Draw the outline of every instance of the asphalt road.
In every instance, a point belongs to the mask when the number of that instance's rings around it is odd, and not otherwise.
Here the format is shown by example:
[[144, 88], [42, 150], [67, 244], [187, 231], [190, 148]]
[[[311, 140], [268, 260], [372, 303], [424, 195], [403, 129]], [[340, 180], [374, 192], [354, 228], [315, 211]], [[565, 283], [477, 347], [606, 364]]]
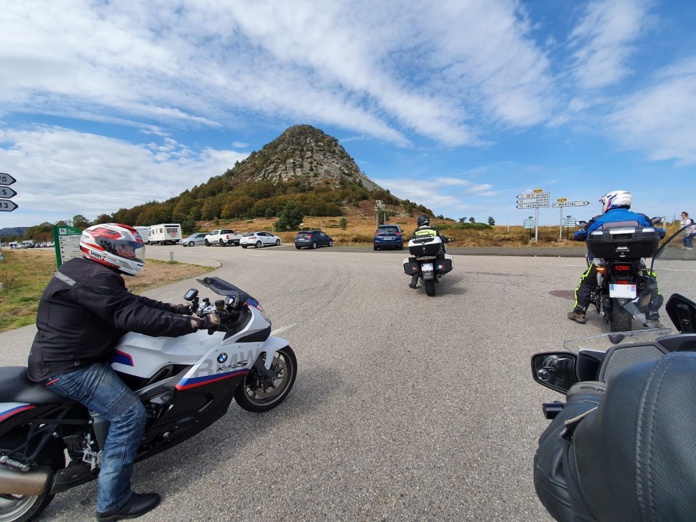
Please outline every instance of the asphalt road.
[[[405, 253], [339, 250], [334, 248], [297, 251], [292, 245], [262, 249], [149, 247], [147, 257], [220, 266], [213, 274], [233, 282], [260, 300], [273, 321], [274, 334], [286, 338], [297, 353], [299, 373], [294, 390], [281, 406], [265, 414], [249, 414], [233, 404], [225, 418], [187, 442], [136, 466], [134, 490], [161, 492], [163, 504], [141, 521], [268, 521], [363, 520], [406, 521], [439, 520], [541, 521], [550, 519], [535, 496], [532, 480], [532, 462], [537, 439], [548, 423], [541, 414], [541, 403], [563, 397], [532, 382], [528, 360], [534, 352], [561, 349], [563, 340], [604, 332], [603, 322], [591, 311], [586, 326], [570, 322], [564, 315], [572, 308], [571, 294], [585, 266], [582, 257], [543, 257], [454, 255], [454, 270], [442, 280], [436, 297], [427, 297], [423, 288], [411, 290], [400, 265]], [[90, 483], [56, 497], [41, 520], [64, 521], [93, 520], [97, 483]], [[677, 292], [696, 298], [696, 261], [663, 261], [656, 266], [663, 295]], [[0, 362], [23, 364], [35, 329], [28, 327], [1, 335]], [[192, 279], [149, 292], [148, 296], [176, 303], [194, 283]]]

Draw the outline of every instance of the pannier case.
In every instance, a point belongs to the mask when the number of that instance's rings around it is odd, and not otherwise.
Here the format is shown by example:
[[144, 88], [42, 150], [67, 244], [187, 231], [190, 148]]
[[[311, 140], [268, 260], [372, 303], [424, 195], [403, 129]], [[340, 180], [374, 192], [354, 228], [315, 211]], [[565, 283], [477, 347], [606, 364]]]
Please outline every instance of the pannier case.
[[627, 228], [613, 228], [589, 232], [586, 242], [590, 254], [597, 258], [633, 258], [652, 257], [658, 248], [660, 239], [656, 229], [650, 227], [631, 227]]

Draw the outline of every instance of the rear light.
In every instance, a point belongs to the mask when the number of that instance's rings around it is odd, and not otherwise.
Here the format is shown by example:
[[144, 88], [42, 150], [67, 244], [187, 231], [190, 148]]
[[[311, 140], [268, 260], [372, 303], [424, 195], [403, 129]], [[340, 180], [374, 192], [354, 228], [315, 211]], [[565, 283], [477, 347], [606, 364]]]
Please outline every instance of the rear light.
[[618, 264], [613, 266], [613, 269], [618, 272], [630, 272], [632, 268], [632, 266], [630, 265], [620, 265]]
[[602, 266], [597, 266], [596, 269], [597, 272], [601, 274], [605, 274], [607, 271], [606, 267]]

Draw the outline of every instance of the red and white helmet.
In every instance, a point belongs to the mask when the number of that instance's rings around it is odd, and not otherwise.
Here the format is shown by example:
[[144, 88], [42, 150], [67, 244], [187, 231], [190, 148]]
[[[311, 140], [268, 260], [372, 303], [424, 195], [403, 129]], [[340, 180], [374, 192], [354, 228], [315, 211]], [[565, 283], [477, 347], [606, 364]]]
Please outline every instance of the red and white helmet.
[[602, 205], [602, 213], [614, 208], [624, 207], [625, 208], [630, 208], [632, 203], [632, 193], [625, 191], [618, 190], [607, 193], [599, 200]]
[[127, 225], [110, 223], [91, 226], [83, 231], [80, 241], [80, 248], [85, 258], [117, 270], [122, 273], [135, 276], [144, 267], [145, 249], [142, 238], [134, 228]]

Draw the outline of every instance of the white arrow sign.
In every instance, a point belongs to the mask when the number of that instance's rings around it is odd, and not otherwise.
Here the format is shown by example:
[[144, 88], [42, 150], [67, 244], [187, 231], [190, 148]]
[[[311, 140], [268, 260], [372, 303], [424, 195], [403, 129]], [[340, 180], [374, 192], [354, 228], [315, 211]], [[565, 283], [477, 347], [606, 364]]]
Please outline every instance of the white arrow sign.
[[516, 195], [518, 199], [537, 199], [546, 198], [546, 199], [550, 198], [550, 193], [548, 192], [540, 192], [536, 193], [528, 193]]
[[8, 199], [11, 198], [17, 194], [14, 190], [8, 187], [2, 186], [0, 186], [0, 198], [4, 198]]
[[531, 202], [527, 203], [521, 203], [515, 206], [519, 209], [532, 208], [536, 208], [549, 207], [549, 203], [547, 202]]
[[16, 182], [16, 179], [14, 178], [9, 174], [0, 172], [0, 185], [4, 186], [8, 186], [11, 185]]
[[18, 205], [14, 202], [10, 200], [0, 200], [0, 212], [10, 212], [18, 208]]
[[562, 207], [581, 206], [585, 206], [590, 204], [590, 202], [588, 201], [572, 201], [568, 202], [555, 202], [551, 205], [554, 207]]
[[517, 202], [518, 204], [535, 203], [550, 203], [550, 199], [547, 197], [542, 197], [544, 198], [526, 199], [518, 199]]

